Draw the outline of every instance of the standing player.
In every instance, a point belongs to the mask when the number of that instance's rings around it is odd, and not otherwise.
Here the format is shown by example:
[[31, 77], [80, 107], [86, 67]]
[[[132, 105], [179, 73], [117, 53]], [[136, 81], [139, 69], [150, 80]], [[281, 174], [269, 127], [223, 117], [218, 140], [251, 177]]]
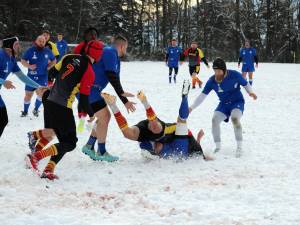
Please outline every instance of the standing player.
[[[18, 38], [14, 36], [10, 36], [2, 40], [2, 49], [0, 49], [0, 90], [2, 85], [7, 89], [14, 89], [15, 87], [11, 81], [7, 80], [6, 80], [8, 76], [11, 72], [17, 75], [18, 78], [27, 85], [34, 88], [38, 88], [39, 86], [38, 84], [33, 81], [22, 72], [19, 67], [15, 58], [18, 53], [19, 49], [19, 42]], [[4, 129], [8, 123], [8, 117], [5, 103], [4, 102], [0, 94], [0, 138], [2, 134]]]
[[[106, 140], [108, 128], [108, 125], [110, 121], [111, 115], [108, 109], [107, 105], [104, 100], [100, 95], [103, 89], [110, 83], [125, 106], [128, 112], [132, 112], [135, 111], [134, 103], [130, 102], [125, 96], [129, 97], [134, 96], [129, 93], [125, 93], [121, 84], [120, 79], [120, 57], [125, 56], [128, 44], [127, 39], [119, 35], [113, 38], [113, 42], [111, 47], [105, 47], [103, 51], [103, 55], [100, 61], [93, 66], [96, 77], [94, 84], [93, 84], [89, 101], [97, 119], [96, 128], [92, 130], [92, 132], [86, 145], [82, 149], [83, 153], [87, 154], [91, 158], [95, 160], [108, 161], [112, 162], [118, 160], [118, 157], [112, 155], [107, 152], [106, 147]], [[93, 148], [97, 140], [98, 142], [98, 148], [96, 153]]]
[[58, 50], [59, 54], [59, 56], [57, 60], [58, 61], [66, 54], [67, 54], [68, 49], [68, 45], [66, 41], [63, 39], [63, 35], [62, 33], [58, 33], [57, 35], [57, 39], [56, 46]]
[[56, 46], [56, 44], [51, 41], [50, 40], [50, 32], [48, 30], [44, 30], [46, 31], [43, 31], [42, 35], [44, 36], [46, 42], [45, 45], [47, 47], [50, 49], [57, 60], [58, 62], [58, 60], [60, 56], [59, 57], [59, 52]]
[[178, 63], [181, 57], [182, 51], [183, 50], [179, 47], [177, 45], [176, 39], [172, 39], [171, 42], [171, 47], [170, 45], [167, 49], [165, 61], [167, 66], [169, 67], [169, 83], [171, 83], [172, 79], [172, 72], [174, 68], [174, 75], [173, 79], [175, 84], [176, 82], [176, 77], [178, 73]]
[[242, 128], [240, 120], [243, 114], [245, 102], [241, 91], [239, 86], [243, 86], [251, 98], [252, 97], [255, 101], [257, 97], [249, 84], [242, 76], [239, 72], [232, 70], [227, 70], [225, 61], [220, 58], [216, 58], [213, 63], [213, 67], [215, 75], [211, 77], [207, 82], [201, 94], [195, 99], [194, 103], [190, 106], [190, 111], [194, 110], [197, 107], [202, 103], [211, 90], [214, 90], [219, 98], [220, 102], [215, 111], [212, 120], [212, 132], [215, 144], [216, 144], [215, 152], [218, 152], [221, 148], [220, 125], [222, 121], [228, 122], [229, 117], [231, 117], [234, 129], [235, 136], [237, 143], [237, 147], [236, 156], [240, 157], [242, 149]]
[[192, 78], [192, 86], [193, 90], [195, 88], [197, 83], [201, 89], [203, 82], [196, 76], [199, 74], [200, 70], [200, 62], [203, 61], [207, 67], [208, 69], [209, 67], [209, 65], [202, 51], [198, 46], [197, 42], [193, 41], [191, 44], [191, 47], [185, 50], [183, 54], [183, 61], [185, 57], [188, 57], [189, 63], [189, 71]]
[[95, 41], [90, 41], [86, 47], [86, 55], [67, 55], [63, 57], [64, 58], [51, 69], [51, 74], [56, 74], [54, 86], [52, 87], [44, 104], [45, 112], [45, 127], [55, 132], [59, 142], [51, 146], [27, 155], [27, 165], [28, 165], [35, 170], [38, 171], [38, 161], [49, 156], [51, 156], [50, 160], [41, 176], [42, 178], [46, 178], [51, 180], [59, 178], [54, 173], [54, 169], [56, 165], [62, 158], [64, 154], [75, 149], [77, 141], [76, 128], [72, 107], [73, 102], [77, 93], [80, 93], [79, 101], [84, 112], [88, 114], [91, 121], [94, 118], [94, 114], [89, 105], [88, 98], [95, 76], [94, 72], [92, 68], [92, 64], [100, 59], [102, 52], [102, 43]]
[[[33, 80], [42, 86], [47, 86], [48, 78], [48, 70], [57, 62], [51, 50], [45, 47], [45, 37], [41, 35], [37, 37], [34, 46], [26, 50], [21, 60], [22, 65], [28, 69], [28, 76]], [[29, 86], [25, 86], [24, 109], [21, 113], [21, 117], [25, 117], [28, 115], [28, 111], [33, 93], [36, 89]], [[34, 116], [38, 117], [39, 113], [38, 110], [42, 102], [41, 96], [37, 96], [33, 113]]]
[[242, 74], [245, 79], [247, 79], [247, 74], [248, 72], [249, 82], [251, 86], [253, 83], [253, 72], [255, 71], [254, 64], [255, 61], [256, 65], [256, 69], [258, 66], [258, 58], [256, 53], [256, 49], [250, 46], [250, 42], [251, 41], [247, 40], [245, 42], [245, 47], [240, 50], [240, 54], [238, 63], [238, 67], [240, 67], [240, 63], [242, 62], [243, 63], [242, 68]]

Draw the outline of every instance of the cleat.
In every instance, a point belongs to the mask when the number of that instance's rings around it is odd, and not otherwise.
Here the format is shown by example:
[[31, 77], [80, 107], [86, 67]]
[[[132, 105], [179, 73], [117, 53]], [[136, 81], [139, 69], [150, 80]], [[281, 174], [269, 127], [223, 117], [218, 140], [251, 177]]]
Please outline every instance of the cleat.
[[20, 117], [26, 117], [28, 114], [28, 112], [21, 111], [21, 113]]
[[50, 171], [44, 171], [40, 177], [40, 178], [52, 180], [59, 179], [59, 177], [52, 172]]
[[116, 97], [107, 93], [101, 93], [102, 98], [103, 98], [108, 105], [111, 105], [116, 103]]
[[102, 155], [98, 153], [95, 154], [95, 160], [97, 161], [101, 161], [114, 162], [119, 160], [119, 157], [111, 155], [110, 153], [106, 152]]
[[35, 117], [38, 117], [39, 115], [39, 110], [34, 109], [32, 112]]
[[91, 146], [87, 145], [84, 145], [82, 148], [82, 152], [87, 155], [93, 160], [96, 160], [95, 154], [96, 154], [94, 150], [89, 147]]
[[38, 168], [38, 160], [31, 154], [27, 154], [25, 159], [27, 167], [27, 168], [32, 169], [37, 172], [39, 171]]
[[78, 133], [82, 133], [84, 131], [85, 117], [82, 118], [81, 119], [80, 117], [79, 122], [77, 126], [77, 131]]
[[195, 89], [195, 86], [193, 86], [192, 89]]
[[190, 88], [190, 81], [188, 80], [184, 80], [182, 90], [182, 96], [184, 96], [188, 95]]
[[214, 153], [216, 153], [220, 151], [220, 150], [221, 149], [216, 147], [214, 151]]
[[33, 133], [34, 132], [29, 132], [27, 133], [28, 141], [28, 145], [32, 153], [36, 152], [36, 148], [35, 148], [37, 141], [38, 140], [34, 138]]

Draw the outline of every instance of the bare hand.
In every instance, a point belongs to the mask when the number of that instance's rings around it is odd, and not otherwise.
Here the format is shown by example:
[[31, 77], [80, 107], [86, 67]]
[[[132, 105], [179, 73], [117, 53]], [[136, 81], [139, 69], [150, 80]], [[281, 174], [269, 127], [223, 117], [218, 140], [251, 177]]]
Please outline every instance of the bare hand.
[[28, 68], [32, 70], [35, 70], [37, 67], [37, 65], [35, 64], [31, 65], [30, 64]]
[[253, 98], [255, 101], [257, 98], [257, 97], [255, 93], [250, 93], [249, 96]]
[[183, 61], [181, 61], [180, 64], [181, 65], [185, 62]]
[[36, 94], [39, 96], [43, 96], [44, 92], [45, 92], [50, 88], [43, 86], [40, 87], [36, 89]]
[[136, 104], [136, 103], [129, 101], [125, 104], [125, 108], [126, 107], [128, 114], [130, 112], [134, 112], [136, 109], [134, 105]]
[[121, 95], [124, 97], [135, 97], [135, 95], [132, 95], [134, 94], [127, 92], [125, 92]]
[[6, 89], [15, 89], [15, 87], [12, 82], [13, 81], [6, 80], [3, 85]]

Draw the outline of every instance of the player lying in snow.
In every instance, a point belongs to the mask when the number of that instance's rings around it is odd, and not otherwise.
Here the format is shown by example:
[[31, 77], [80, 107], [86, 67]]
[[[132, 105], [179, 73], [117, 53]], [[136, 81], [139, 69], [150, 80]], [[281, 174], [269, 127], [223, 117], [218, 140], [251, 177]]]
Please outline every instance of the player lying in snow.
[[189, 113], [188, 98], [188, 94], [190, 87], [190, 82], [186, 79], [183, 84], [181, 104], [179, 110], [179, 115], [176, 123], [168, 124], [158, 119], [143, 92], [139, 92], [137, 96], [144, 106], [146, 110], [147, 120], [141, 121], [136, 126], [129, 127], [125, 118], [121, 113], [116, 104], [116, 97], [105, 93], [101, 94], [112, 111], [121, 130], [125, 138], [135, 141], [139, 141], [141, 149], [149, 151], [152, 155], [156, 155], [162, 158], [167, 158], [174, 157], [185, 158], [195, 155], [193, 154], [202, 155], [205, 160], [211, 160], [212, 158], [203, 154], [200, 144], [200, 140], [204, 133], [202, 130], [198, 133], [197, 142], [187, 126], [187, 121]]

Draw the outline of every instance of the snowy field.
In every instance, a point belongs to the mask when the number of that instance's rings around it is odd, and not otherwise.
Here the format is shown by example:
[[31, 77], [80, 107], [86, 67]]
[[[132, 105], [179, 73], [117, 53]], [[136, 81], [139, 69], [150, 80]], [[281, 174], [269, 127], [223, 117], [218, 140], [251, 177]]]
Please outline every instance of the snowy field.
[[[14, 81], [17, 87], [15, 92], [1, 88], [1, 94], [7, 105], [9, 116], [9, 124], [0, 140], [0, 225], [8, 225], [59, 225], [64, 224], [79, 225], [102, 224], [143, 225], [161, 225], [165, 224], [194, 225], [300, 225], [300, 219], [300, 88], [300, 65], [288, 64], [265, 64], [261, 63], [255, 74], [254, 89], [259, 99], [255, 102], [245, 94], [246, 103], [244, 116], [242, 120], [244, 139], [244, 153], [241, 159], [235, 158], [235, 143], [232, 123], [223, 123], [221, 128], [223, 147], [222, 151], [215, 155], [215, 161], [206, 162], [201, 159], [195, 158], [180, 162], [169, 160], [161, 160], [147, 161], [141, 157], [137, 143], [124, 139], [113, 117], [110, 124], [107, 145], [108, 150], [113, 154], [121, 156], [117, 163], [94, 162], [81, 153], [80, 149], [85, 143], [89, 135], [88, 130], [79, 135], [79, 141], [76, 150], [66, 155], [56, 168], [56, 172], [60, 179], [53, 182], [39, 179], [31, 171], [24, 168], [24, 157], [28, 151], [26, 132], [43, 127], [43, 117], [35, 118], [31, 114], [26, 118], [19, 118], [23, 106], [24, 86], [12, 74], [9, 79]], [[182, 80], [189, 77], [187, 63], [180, 67], [177, 85], [169, 85], [167, 79], [168, 68], [161, 62], [131, 62], [122, 64], [121, 79], [125, 90], [134, 93], [141, 89], [145, 91], [151, 104], [160, 118], [168, 122], [175, 121], [179, 105]], [[189, 126], [195, 135], [201, 127], [206, 132], [201, 145], [206, 152], [212, 152], [214, 146], [211, 133], [211, 116], [218, 102], [215, 94], [211, 93], [204, 103], [192, 113], [189, 119]], [[137, 111], [129, 116], [119, 100], [118, 104], [128, 119], [130, 126], [145, 118], [145, 113], [141, 104], [137, 104]], [[213, 71], [202, 66], [200, 78], [206, 82]], [[189, 98], [191, 103], [201, 90], [191, 90]], [[228, 68], [237, 69], [236, 63], [229, 63]], [[40, 164], [42, 169], [48, 159]], [[106, 91], [114, 93], [109, 86]]]

